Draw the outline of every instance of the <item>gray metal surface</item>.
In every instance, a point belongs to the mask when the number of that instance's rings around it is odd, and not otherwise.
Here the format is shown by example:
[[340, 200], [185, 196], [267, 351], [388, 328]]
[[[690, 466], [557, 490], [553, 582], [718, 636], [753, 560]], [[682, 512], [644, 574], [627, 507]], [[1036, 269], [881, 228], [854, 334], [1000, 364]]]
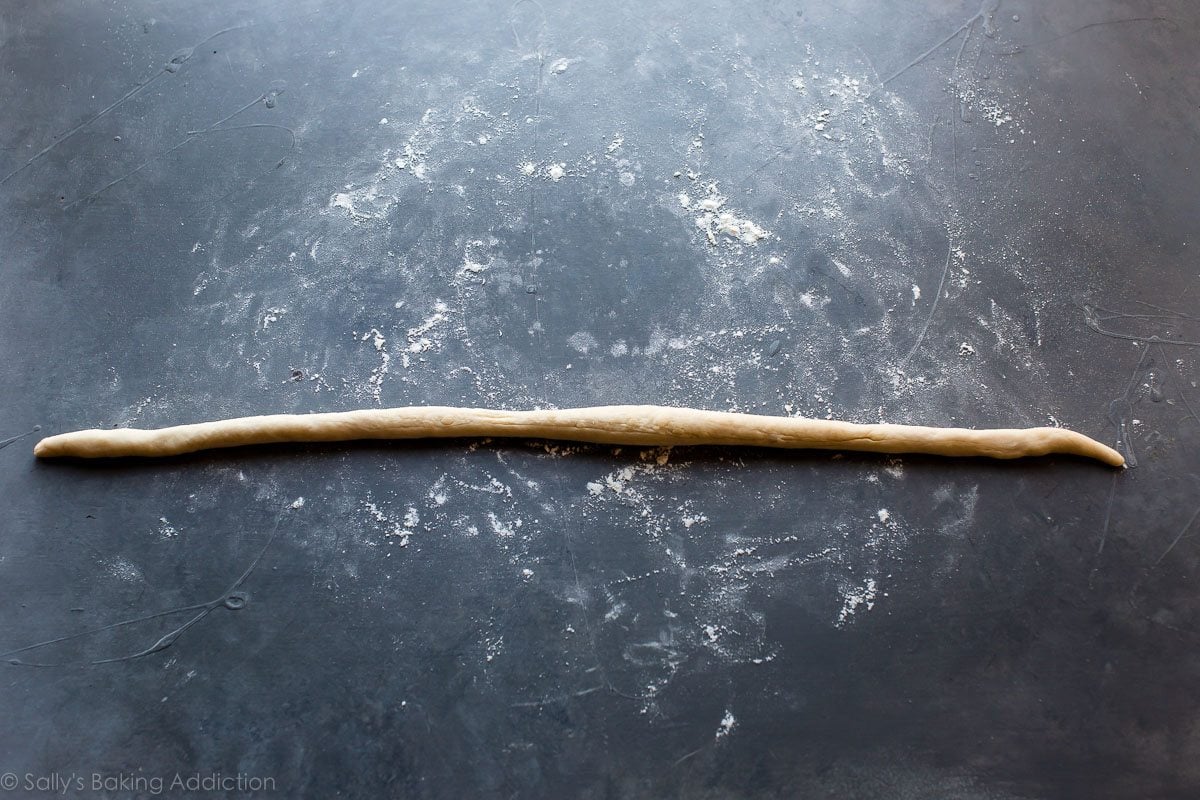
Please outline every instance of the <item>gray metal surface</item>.
[[1137, 466], [1119, 473], [1070, 457], [1008, 463], [706, 448], [668, 451], [530, 442], [450, 442], [254, 448], [152, 462], [34, 463], [31, 434], [0, 449], [0, 653], [0, 769], [18, 797], [65, 792], [120, 797], [170, 793], [173, 779], [219, 775], [230, 796], [1193, 798], [1200, 789], [1197, 728], [1196, 349], [1198, 10], [1191, 2], [815, 3], [298, 3], [218, 1], [187, 8], [154, 2], [10, 3], [0, 12], [0, 348], [5, 360], [0, 437], [112, 425], [152, 427], [226, 416], [418, 404], [537, 407], [649, 402], [776, 414], [986, 427], [1062, 424], [1119, 446]]

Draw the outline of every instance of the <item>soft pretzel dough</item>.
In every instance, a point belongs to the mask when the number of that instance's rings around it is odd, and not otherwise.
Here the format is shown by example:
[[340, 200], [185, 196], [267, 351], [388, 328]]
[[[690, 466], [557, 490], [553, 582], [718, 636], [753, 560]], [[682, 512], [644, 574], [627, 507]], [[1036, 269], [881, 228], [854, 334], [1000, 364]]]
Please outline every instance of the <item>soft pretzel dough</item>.
[[1055, 453], [1072, 454], [1097, 459], [1112, 466], [1122, 466], [1125, 460], [1117, 451], [1076, 432], [1055, 428], [973, 430], [888, 424], [866, 424], [643, 405], [628, 405], [555, 410], [515, 411], [449, 407], [411, 407], [314, 414], [254, 416], [149, 430], [133, 429], [85, 430], [43, 438], [34, 448], [38, 457], [70, 456], [88, 458], [131, 456], [169, 456], [213, 448], [272, 443], [444, 437], [523, 437], [634, 445], [730, 445], [932, 454], [946, 456], [979, 456], [1006, 459]]

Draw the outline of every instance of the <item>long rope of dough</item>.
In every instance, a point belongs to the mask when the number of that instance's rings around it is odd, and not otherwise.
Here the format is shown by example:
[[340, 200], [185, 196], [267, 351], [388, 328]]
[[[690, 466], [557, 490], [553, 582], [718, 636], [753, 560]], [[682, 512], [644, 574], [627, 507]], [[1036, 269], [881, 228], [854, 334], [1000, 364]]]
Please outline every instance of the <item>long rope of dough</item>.
[[170, 456], [208, 449], [270, 443], [461, 437], [521, 437], [632, 445], [731, 445], [988, 457], [1004, 459], [1060, 453], [1094, 458], [1112, 466], [1124, 466], [1122, 454], [1080, 433], [1058, 428], [986, 429], [941, 428], [890, 424], [866, 424], [643, 405], [626, 405], [554, 410], [515, 411], [449, 407], [410, 407], [315, 414], [254, 416], [176, 426], [154, 430], [130, 429], [84, 430], [43, 438], [34, 448], [36, 457], [75, 457]]

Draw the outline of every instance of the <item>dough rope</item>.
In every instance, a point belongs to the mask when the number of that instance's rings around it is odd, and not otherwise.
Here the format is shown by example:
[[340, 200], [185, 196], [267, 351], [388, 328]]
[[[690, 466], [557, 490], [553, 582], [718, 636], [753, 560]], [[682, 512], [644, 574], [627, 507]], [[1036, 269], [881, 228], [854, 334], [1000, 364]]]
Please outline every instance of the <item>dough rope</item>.
[[1002, 429], [941, 428], [890, 424], [867, 424], [644, 405], [627, 405], [553, 410], [516, 411], [449, 407], [410, 407], [296, 415], [253, 416], [149, 430], [135, 429], [82, 430], [43, 438], [33, 450], [41, 458], [69, 456], [82, 458], [171, 456], [208, 449], [270, 443], [463, 437], [511, 437], [552, 439], [611, 444], [661, 446], [688, 445], [728, 445], [986, 457], [1005, 459], [1059, 453], [1094, 458], [1114, 467], [1125, 465], [1121, 453], [1077, 432], [1058, 428]]

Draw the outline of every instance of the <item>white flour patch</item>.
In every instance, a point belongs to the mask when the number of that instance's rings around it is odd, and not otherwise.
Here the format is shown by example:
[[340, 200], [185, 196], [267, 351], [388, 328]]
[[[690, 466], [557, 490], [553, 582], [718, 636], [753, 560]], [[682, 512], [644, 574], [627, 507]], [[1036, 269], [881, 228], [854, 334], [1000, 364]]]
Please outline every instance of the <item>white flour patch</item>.
[[604, 485], [613, 492], [619, 494], [623, 492], [627, 483], [631, 480], [634, 474], [634, 467], [625, 467], [604, 477]]
[[1013, 121], [1013, 116], [1002, 108], [998, 103], [990, 99], [984, 99], [980, 104], [984, 119], [992, 123], [995, 127], [999, 127]]
[[448, 476], [443, 473], [428, 490], [426, 494], [427, 499], [435, 506], [444, 506], [448, 502], [449, 498], [445, 490], [446, 481]]
[[730, 710], [726, 710], [724, 715], [718, 725], [714, 738], [718, 741], [728, 736], [733, 730], [737, 723], [736, 719]]
[[[726, 208], [727, 198], [720, 193], [717, 183], [713, 182], [707, 186], [706, 193], [695, 205], [693, 210], [700, 212], [694, 219], [695, 226], [703, 231], [710, 245], [716, 246], [722, 242], [735, 241], [750, 245], [757, 244], [760, 240], [769, 238], [771, 234], [753, 221]], [[681, 205], [692, 210], [691, 200], [684, 195], [679, 198]]]
[[107, 563], [107, 567], [109, 572], [113, 577], [126, 582], [134, 582], [144, 579], [141, 570], [131, 562], [119, 556], [114, 558]]
[[843, 604], [837, 619], [837, 625], [841, 627], [847, 624], [861, 607], [868, 611], [874, 608], [877, 589], [877, 583], [875, 578], [867, 578], [861, 585], [849, 587], [843, 590]]
[[380, 404], [381, 400], [383, 381], [390, 371], [391, 356], [388, 350], [386, 337], [377, 328], [373, 328], [359, 337], [359, 341], [371, 343], [379, 357], [379, 365], [372, 369], [367, 381], [367, 391], [376, 404]]
[[831, 298], [819, 296], [810, 291], [807, 291], [800, 294], [797, 298], [804, 307], [811, 309], [826, 305], [831, 302]]
[[266, 331], [272, 323], [278, 322], [280, 318], [286, 314], [288, 309], [280, 307], [273, 307], [263, 310], [261, 317], [261, 330]]
[[567, 343], [571, 348], [580, 353], [585, 355], [599, 347], [599, 342], [591, 333], [584, 331], [580, 331], [575, 333], [568, 338]]
[[462, 263], [459, 274], [469, 274], [476, 275], [490, 268], [495, 257], [492, 251], [500, 241], [491, 235], [487, 240], [481, 239], [471, 240], [465, 245]]
[[[367, 220], [375, 218], [372, 214], [363, 213], [356, 209], [354, 204], [355, 198], [350, 192], [339, 192], [331, 196], [329, 203], [329, 209], [338, 209], [346, 211], [353, 220]], [[375, 199], [370, 194], [362, 195], [367, 199]]]
[[517, 519], [511, 522], [506, 522], [502, 520], [493, 512], [488, 512], [487, 516], [489, 524], [493, 532], [498, 536], [505, 538], [510, 538], [514, 536], [523, 523], [522, 519]]
[[398, 520], [372, 500], [366, 500], [362, 505], [370, 520], [376, 524], [377, 529], [382, 530], [384, 536], [395, 540], [400, 547], [407, 547], [415, 531], [411, 528], [416, 525], [418, 519], [415, 515], [415, 509], [410, 509], [413, 513], [409, 524], [410, 515], [406, 514], [404, 520]]
[[148, 396], [138, 401], [131, 409], [128, 409], [125, 415], [125, 420], [127, 424], [133, 422], [139, 418], [145, 410], [155, 400], [152, 396]]
[[407, 343], [407, 354], [420, 354], [428, 351], [441, 343], [441, 339], [437, 335], [438, 331], [443, 327], [448, 320], [449, 306], [439, 299], [434, 302], [432, 312], [418, 325], [408, 329], [406, 335]]
[[408, 170], [417, 180], [428, 183], [430, 179], [427, 159], [432, 140], [435, 135], [434, 128], [435, 113], [433, 109], [427, 109], [413, 132], [408, 138], [401, 150], [401, 154], [393, 158], [393, 165], [400, 170]]

